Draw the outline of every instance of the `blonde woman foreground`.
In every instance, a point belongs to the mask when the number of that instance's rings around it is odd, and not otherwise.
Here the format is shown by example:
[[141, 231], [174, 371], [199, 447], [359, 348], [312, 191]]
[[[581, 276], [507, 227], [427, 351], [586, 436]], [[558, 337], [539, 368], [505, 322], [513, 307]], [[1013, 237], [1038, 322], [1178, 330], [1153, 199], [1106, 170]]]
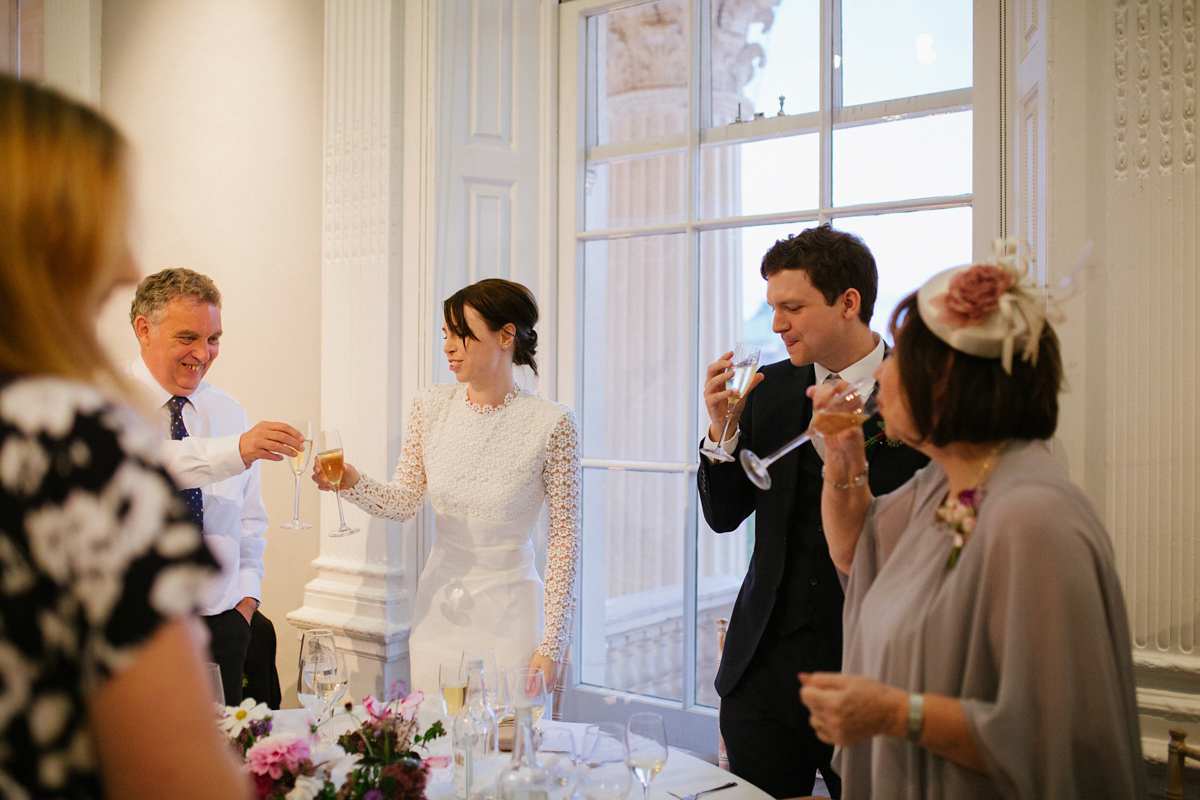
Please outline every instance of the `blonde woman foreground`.
[[[821, 513], [832, 558], [849, 579], [846, 591], [843, 673], [801, 675], [801, 694], [819, 738], [840, 746], [833, 764], [843, 778], [843, 798], [1004, 798], [1038, 800], [1146, 797], [1128, 623], [1108, 535], [1084, 494], [1071, 483], [1044, 443], [1055, 431], [1063, 369], [1056, 335], [1045, 318], [1045, 300], [1008, 244], [993, 263], [945, 270], [900, 304], [891, 320], [896, 347], [877, 371], [878, 399], [887, 434], [929, 455], [933, 462], [893, 493], [873, 499], [864, 483], [863, 438], [857, 428], [828, 441]], [[814, 402], [827, 402], [828, 388]]]
[[217, 727], [205, 669], [206, 631], [193, 615], [202, 581], [215, 573], [215, 565], [169, 479], [156, 462], [157, 440], [118, 399], [121, 380], [99, 346], [94, 329], [98, 309], [113, 288], [137, 279], [127, 240], [126, 146], [120, 134], [102, 116], [55, 93], [0, 75], [0, 296], [5, 299], [0, 321], [0, 796], [7, 798], [249, 798], [251, 789]]
[[[385, 485], [345, 464], [341, 495], [373, 515], [402, 521], [413, 516], [427, 491], [437, 519], [432, 551], [419, 580], [409, 644], [413, 688], [437, 692], [439, 663], [457, 661], [465, 649], [493, 648], [500, 667], [541, 667], [551, 689], [569, 640], [572, 598], [579, 545], [580, 448], [576, 420], [571, 410], [516, 387], [513, 365], [527, 365], [535, 371], [537, 305], [524, 285], [492, 278], [463, 288], [444, 302], [445, 355], [459, 383], [431, 386], [413, 401], [402, 455], [391, 483]], [[545, 586], [535, 568], [532, 535], [544, 501], [549, 511]], [[316, 464], [313, 478], [322, 489], [332, 489]]]

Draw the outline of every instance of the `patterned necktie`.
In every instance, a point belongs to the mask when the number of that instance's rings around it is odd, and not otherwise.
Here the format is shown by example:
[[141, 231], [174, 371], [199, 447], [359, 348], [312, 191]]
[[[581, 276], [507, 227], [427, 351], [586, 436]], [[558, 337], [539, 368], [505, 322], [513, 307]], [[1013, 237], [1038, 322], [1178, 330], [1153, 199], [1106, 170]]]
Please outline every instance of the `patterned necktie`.
[[[182, 408], [188, 401], [186, 397], [180, 396], [173, 396], [167, 404], [171, 417], [170, 433], [173, 440], [181, 440], [189, 435], [182, 417]], [[189, 516], [196, 525], [203, 530], [203, 511], [202, 490], [197, 488], [182, 489], [179, 493], [186, 506]]]
[[[825, 443], [823, 438], [819, 437], [815, 437], [811, 440], [822, 461], [824, 461], [825, 453]], [[831, 373], [824, 379], [823, 384], [828, 385], [834, 385], [841, 380], [839, 373]]]

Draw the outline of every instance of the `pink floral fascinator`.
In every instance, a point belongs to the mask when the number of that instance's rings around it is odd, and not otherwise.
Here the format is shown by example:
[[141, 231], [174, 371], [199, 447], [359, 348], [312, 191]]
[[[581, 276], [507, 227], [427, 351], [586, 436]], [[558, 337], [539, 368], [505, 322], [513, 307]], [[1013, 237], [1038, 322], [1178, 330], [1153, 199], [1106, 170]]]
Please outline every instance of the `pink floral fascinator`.
[[1056, 306], [1074, 292], [1078, 275], [1090, 265], [1090, 241], [1072, 272], [1059, 286], [1062, 291], [1053, 296], [1030, 275], [1028, 247], [1020, 238], [994, 239], [992, 257], [984, 263], [953, 267], [932, 276], [918, 291], [918, 310], [922, 320], [933, 333], [957, 351], [984, 358], [1000, 358], [1005, 371], [1011, 375], [1013, 354], [1019, 350], [1021, 359], [1036, 365], [1042, 331], [1047, 321], [1058, 322], [1063, 318]]

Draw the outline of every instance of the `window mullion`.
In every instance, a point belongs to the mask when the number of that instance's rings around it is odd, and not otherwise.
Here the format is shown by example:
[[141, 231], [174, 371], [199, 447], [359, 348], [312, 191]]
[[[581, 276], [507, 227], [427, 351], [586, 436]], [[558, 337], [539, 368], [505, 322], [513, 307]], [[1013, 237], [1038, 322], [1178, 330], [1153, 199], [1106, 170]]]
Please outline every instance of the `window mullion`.
[[820, 34], [819, 157], [819, 207], [818, 224], [828, 221], [828, 210], [832, 205], [832, 142], [834, 90], [834, 31], [835, 7], [840, 0], [822, 0], [820, 8]]

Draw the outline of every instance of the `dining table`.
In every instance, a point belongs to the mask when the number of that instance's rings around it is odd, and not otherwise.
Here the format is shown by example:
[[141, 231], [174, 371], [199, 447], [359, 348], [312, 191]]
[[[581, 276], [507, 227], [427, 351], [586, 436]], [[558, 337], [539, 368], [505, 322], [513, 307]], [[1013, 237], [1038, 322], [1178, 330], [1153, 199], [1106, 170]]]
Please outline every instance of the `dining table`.
[[[648, 800], [674, 800], [716, 788], [732, 782], [736, 785], [705, 795], [703, 800], [772, 800], [771, 796], [748, 782], [715, 765], [675, 747], [669, 747], [667, 760], [662, 772], [650, 783]], [[432, 741], [425, 755], [433, 757], [439, 765], [431, 768], [426, 789], [426, 800], [455, 800], [450, 766], [441, 766], [436, 757], [449, 757], [452, 750], [450, 735]], [[272, 712], [273, 734], [302, 734], [310, 727], [312, 717], [305, 709], [287, 709]], [[354, 707], [352, 714], [340, 713], [319, 727], [327, 742], [357, 726], [356, 718], [360, 721], [365, 718], [361, 707]], [[569, 731], [580, 747], [588, 722], [562, 722], [543, 719], [534, 726], [542, 732], [557, 728]], [[440, 718], [449, 733], [450, 727], [439, 713], [422, 708], [418, 713], [419, 728], [423, 730]], [[640, 783], [634, 778], [629, 796], [630, 800], [639, 800], [642, 790]], [[500, 764], [507, 763], [508, 753], [500, 753], [497, 759]], [[342, 776], [335, 776], [335, 783]]]

